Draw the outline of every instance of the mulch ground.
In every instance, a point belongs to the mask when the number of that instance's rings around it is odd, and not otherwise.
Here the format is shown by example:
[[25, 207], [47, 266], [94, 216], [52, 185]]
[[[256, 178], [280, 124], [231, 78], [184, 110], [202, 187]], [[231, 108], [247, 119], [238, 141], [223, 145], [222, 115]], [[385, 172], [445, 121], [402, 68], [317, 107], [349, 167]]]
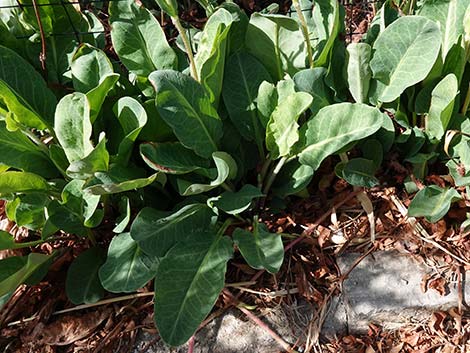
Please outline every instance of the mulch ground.
[[[320, 333], [326, 308], [331, 298], [339, 293], [340, 285], [348, 273], [340, 273], [335, 259], [346, 251], [366, 255], [374, 251], [395, 250], [415, 258], [430, 267], [430, 274], [423, 277], [422, 292], [430, 290], [444, 294], [449, 283], [456, 280], [462, 283], [466, 271], [470, 271], [470, 232], [460, 229], [459, 225], [465, 219], [470, 203], [465, 200], [455, 204], [444, 219], [433, 225], [419, 218], [416, 222], [405, 217], [410, 200], [401, 185], [404, 179], [410, 172], [407, 165], [400, 165], [391, 154], [379, 173], [382, 186], [368, 190], [366, 194], [373, 204], [373, 210], [364, 211], [356, 191], [334, 175], [334, 157], [325, 161], [313, 181], [307, 198], [292, 197], [286, 200], [288, 208], [276, 213], [267, 209], [261, 218], [271, 230], [285, 233], [286, 256], [282, 270], [275, 276], [251, 269], [237, 253], [229, 265], [226, 280], [229, 284], [205, 324], [225, 311], [239, 301], [262, 308], [291, 303], [294, 298], [301, 298], [310, 303], [317, 313], [298, 343], [305, 352], [347, 352], [362, 353], [385, 352], [439, 352], [443, 353], [470, 352], [470, 314], [461, 294], [457, 307], [447, 312], [435, 312], [428, 321], [411, 324], [396, 331], [386, 331], [372, 324], [367, 335], [339, 337], [336, 341], [322, 341]], [[67, 299], [64, 291], [66, 271], [73, 258], [89, 246], [86, 240], [64, 234], [61, 239], [53, 243], [39, 246], [33, 250], [49, 254], [56, 249], [60, 255], [42, 282], [34, 286], [21, 286], [0, 312], [0, 347], [3, 352], [68, 352], [132, 352], [139, 329], [155, 334], [155, 341], [159, 338], [153, 322], [152, 283], [134, 295], [117, 297], [110, 295], [96, 305], [75, 307]], [[361, 2], [346, 6], [349, 41], [358, 41], [373, 15], [374, 7], [369, 3]], [[14, 233], [18, 241], [31, 240], [28, 231], [18, 228], [1, 215], [0, 228]], [[451, 178], [436, 172], [426, 179], [426, 184], [445, 186], [453, 185]], [[242, 0], [237, 2], [249, 12], [257, 11], [273, 1]], [[194, 6], [184, 13], [187, 21], [202, 22], [200, 9]], [[0, 251], [0, 259], [13, 255], [22, 255], [23, 251]], [[259, 295], [259, 291], [285, 293], [274, 297]], [[280, 1], [280, 7], [285, 11], [290, 3]], [[103, 234], [103, 239], [109, 239], [109, 234]]]

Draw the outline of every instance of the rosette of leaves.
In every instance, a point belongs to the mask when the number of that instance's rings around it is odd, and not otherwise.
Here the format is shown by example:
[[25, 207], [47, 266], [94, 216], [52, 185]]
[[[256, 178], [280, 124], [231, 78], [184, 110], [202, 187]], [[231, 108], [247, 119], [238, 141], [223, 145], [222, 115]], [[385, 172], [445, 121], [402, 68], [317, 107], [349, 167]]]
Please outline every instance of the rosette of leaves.
[[[5, 202], [8, 217], [38, 234], [33, 242], [17, 243], [7, 233], [0, 236], [1, 249], [28, 247], [52, 240], [58, 230], [87, 238], [91, 248], [79, 255], [69, 269], [66, 286], [70, 300], [76, 304], [96, 302], [106, 293], [133, 292], [153, 281], [155, 291], [155, 322], [163, 340], [174, 347], [187, 341], [210, 312], [224, 286], [227, 265], [235, 250], [254, 268], [276, 273], [283, 262], [283, 242], [280, 234], [272, 233], [257, 217], [271, 198], [303, 195], [323, 160], [333, 155], [345, 156], [352, 148], [359, 157], [341, 161], [336, 168], [336, 174], [354, 186], [369, 187], [379, 184], [375, 174], [392, 149], [411, 165], [417, 178], [425, 177], [428, 163], [446, 158], [456, 166], [467, 166], [468, 162], [468, 67], [468, 30], [464, 23], [443, 36], [442, 29], [449, 21], [432, 18], [430, 7], [439, 4], [423, 2], [415, 16], [401, 16], [386, 2], [362, 42], [345, 46], [338, 36], [341, 31], [344, 12], [336, 0], [321, 1], [303, 19], [265, 12], [252, 14], [250, 18], [233, 3], [206, 4], [210, 16], [195, 46], [185, 46], [185, 52], [168, 42], [158, 20], [144, 7], [131, 0], [110, 2], [111, 41], [123, 66], [113, 65], [94, 38], [85, 37], [82, 45], [74, 47], [66, 65], [66, 90], [53, 93], [45, 80], [15, 46], [0, 46], [0, 60], [5, 70], [0, 71], [0, 193]], [[8, 283], [0, 301], [4, 301], [19, 284], [27, 282], [46, 268], [50, 260], [30, 254], [30, 258], [17, 258], [0, 268], [0, 280]], [[417, 194], [410, 214], [428, 217], [432, 222], [443, 216], [457, 196], [455, 190], [431, 187]], [[106, 251], [98, 246], [103, 219], [114, 223], [115, 235]], [[159, 6], [179, 25], [176, 1], [158, 1]], [[460, 12], [438, 3], [460, 21]], [[404, 132], [395, 138], [395, 126], [391, 116]], [[444, 145], [442, 141], [453, 130], [452, 141]], [[467, 170], [458, 182], [466, 185]], [[178, 27], [182, 40], [188, 29]], [[240, 226], [228, 229], [235, 218]]]

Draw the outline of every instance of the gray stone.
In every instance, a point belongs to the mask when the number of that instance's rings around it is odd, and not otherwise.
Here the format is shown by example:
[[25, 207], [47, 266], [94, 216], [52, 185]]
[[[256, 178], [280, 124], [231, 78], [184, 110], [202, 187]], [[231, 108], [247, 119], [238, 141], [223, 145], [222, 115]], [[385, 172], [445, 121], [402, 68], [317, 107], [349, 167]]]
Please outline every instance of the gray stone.
[[[195, 337], [195, 353], [269, 353], [282, 352], [282, 349], [274, 339], [261, 328], [249, 320], [239, 310], [233, 309], [228, 311], [220, 317], [215, 319], [197, 333]], [[295, 342], [303, 334], [303, 330], [306, 326], [311, 315], [311, 311], [307, 303], [299, 305], [295, 304], [289, 307], [269, 309], [261, 318], [280, 336], [287, 342], [291, 344]], [[187, 345], [177, 348], [171, 349], [165, 346], [164, 342], [158, 341], [146, 348], [144, 353], [185, 353], [189, 350]], [[133, 353], [141, 353], [143, 348], [154, 339], [154, 336], [146, 333], [141, 333], [138, 339], [139, 343]]]
[[[421, 289], [422, 276], [427, 272], [426, 268], [419, 264], [408, 255], [402, 255], [396, 252], [377, 252], [368, 256], [355, 267], [344, 282], [341, 295], [333, 299], [323, 329], [322, 334], [330, 337], [336, 334], [359, 333], [367, 330], [369, 323], [376, 323], [388, 329], [393, 329], [401, 326], [412, 320], [419, 320], [427, 317], [436, 310], [445, 310], [458, 306], [458, 292], [457, 285], [450, 285], [448, 293], [442, 297], [436, 290], [428, 290], [425, 294]], [[360, 255], [356, 254], [347, 254], [338, 258], [337, 261], [342, 273], [346, 273], [353, 265]], [[467, 281], [465, 288], [466, 293], [470, 293], [470, 286]]]
[[[396, 252], [376, 252], [363, 259], [351, 272], [348, 279], [344, 281], [341, 295], [332, 299], [321, 334], [326, 339], [345, 334], [366, 332], [370, 323], [375, 323], [387, 329], [393, 329], [415, 320], [426, 319], [433, 311], [449, 309], [458, 305], [458, 293], [456, 284], [449, 286], [449, 292], [443, 297], [434, 290], [429, 290], [424, 294], [421, 289], [421, 280], [427, 270], [408, 255], [402, 255]], [[195, 353], [270, 353], [283, 351], [276, 342], [263, 330], [249, 320], [237, 310], [233, 309], [211, 322], [196, 335]], [[299, 302], [287, 306], [270, 309], [261, 317], [272, 329], [288, 343], [305, 342], [305, 334], [314, 314], [309, 303]], [[346, 273], [359, 258], [360, 254], [346, 254], [337, 259], [341, 273]], [[170, 351], [161, 341], [148, 348], [145, 353], [187, 353], [187, 345]], [[148, 335], [141, 335], [139, 347], [153, 339]], [[470, 285], [466, 282], [465, 293], [470, 293]], [[134, 353], [141, 352], [137, 348]]]

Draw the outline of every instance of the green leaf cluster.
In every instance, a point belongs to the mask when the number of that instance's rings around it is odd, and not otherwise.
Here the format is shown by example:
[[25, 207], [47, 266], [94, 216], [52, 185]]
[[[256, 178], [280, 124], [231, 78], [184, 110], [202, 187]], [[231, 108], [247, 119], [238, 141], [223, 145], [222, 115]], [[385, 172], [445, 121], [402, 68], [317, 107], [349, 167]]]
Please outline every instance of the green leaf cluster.
[[[5, 200], [7, 217], [34, 233], [34, 242], [18, 243], [7, 233], [0, 233], [0, 250], [29, 247], [49, 241], [58, 230], [88, 239], [89, 249], [78, 255], [67, 272], [66, 291], [73, 304], [97, 302], [108, 292], [134, 292], [152, 281], [155, 288], [155, 322], [163, 340], [174, 347], [187, 341], [210, 312], [224, 286], [227, 265], [236, 250], [251, 267], [276, 273], [283, 264], [284, 250], [281, 234], [274, 233], [258, 220], [260, 215], [273, 199], [304, 196], [317, 187], [310, 182], [326, 159], [335, 165], [335, 174], [353, 186], [368, 188], [382, 184], [377, 174], [392, 153], [407, 165], [415, 178], [424, 180], [430, 163], [445, 163], [457, 186], [470, 188], [470, 91], [468, 83], [470, 76], [470, 0], [423, 0], [414, 11], [385, 1], [360, 42], [346, 45], [342, 39], [344, 10], [337, 0], [319, 0], [303, 17], [276, 14], [274, 7], [248, 17], [234, 2], [199, 1], [209, 16], [204, 29], [184, 28], [179, 21], [177, 1], [156, 0], [159, 8], [171, 18], [180, 36], [170, 42], [151, 8], [131, 0], [109, 1], [112, 46], [120, 64], [116, 64], [99, 32], [101, 24], [95, 13], [72, 7], [39, 7], [46, 38], [46, 67], [43, 71], [37, 59], [41, 50], [36, 20], [31, 6], [0, 13], [0, 197]], [[32, 252], [28, 256], [4, 259], [0, 269], [0, 303], [21, 284], [37, 280], [54, 258]], [[432, 223], [442, 218], [460, 195], [457, 190], [429, 185], [415, 195], [409, 210], [410, 216], [425, 217]], [[90, 34], [68, 41], [52, 35], [57, 29], [65, 33], [70, 26]], [[101, 228], [110, 223], [115, 234], [106, 250], [100, 246]], [[302, 0], [303, 7], [314, 5], [308, 0]]]

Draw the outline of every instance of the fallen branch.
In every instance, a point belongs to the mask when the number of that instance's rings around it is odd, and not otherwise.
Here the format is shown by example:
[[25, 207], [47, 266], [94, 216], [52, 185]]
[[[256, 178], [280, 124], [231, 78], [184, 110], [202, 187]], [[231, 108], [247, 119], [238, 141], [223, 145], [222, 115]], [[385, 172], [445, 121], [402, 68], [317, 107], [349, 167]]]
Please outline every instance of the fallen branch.
[[[137, 293], [124, 296], [107, 299], [91, 304], [85, 304], [66, 309], [61, 310], [53, 312], [52, 315], [57, 315], [77, 311], [87, 309], [93, 307], [109, 304], [121, 301], [130, 300], [143, 297], [149, 296], [153, 296], [155, 292], [147, 292], [145, 293]], [[13, 326], [21, 324], [27, 322], [32, 321], [39, 317], [38, 315], [34, 315], [34, 316], [24, 319], [8, 323], [7, 326]]]

